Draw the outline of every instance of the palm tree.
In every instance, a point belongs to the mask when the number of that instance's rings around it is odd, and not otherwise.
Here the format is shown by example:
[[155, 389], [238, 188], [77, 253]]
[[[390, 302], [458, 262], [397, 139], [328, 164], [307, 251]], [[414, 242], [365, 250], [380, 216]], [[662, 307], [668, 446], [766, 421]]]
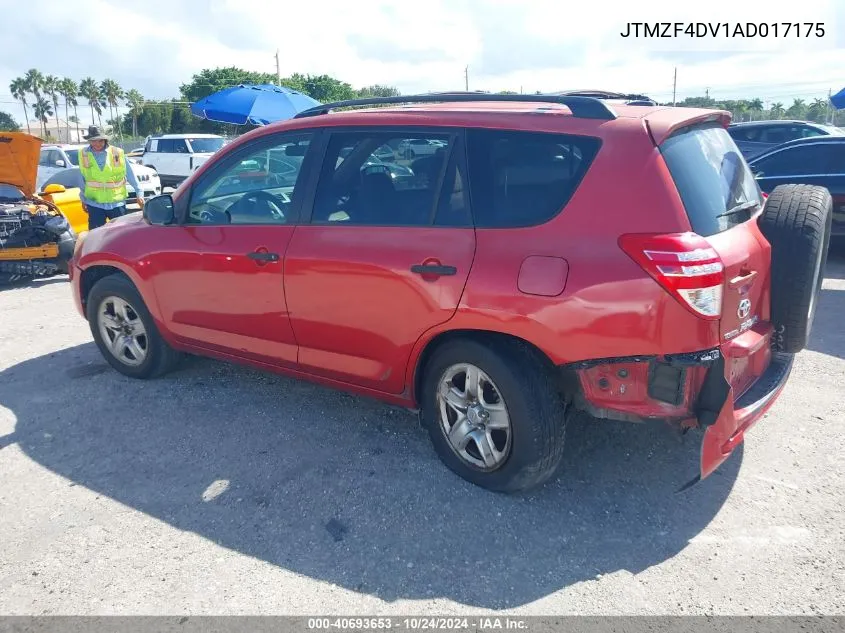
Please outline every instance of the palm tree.
[[[44, 81], [44, 77], [42, 73], [35, 68], [28, 70], [24, 78], [27, 85], [27, 90], [35, 96], [36, 103], [41, 101], [41, 91]], [[42, 136], [46, 136], [46, 129], [44, 126], [45, 121], [42, 121], [41, 130]]]
[[[762, 99], [756, 98], [748, 102], [748, 106], [752, 114], [756, 112], [758, 113], [762, 112], [763, 108], [763, 104]], [[753, 115], [752, 118], [753, 120]]]
[[132, 129], [133, 137], [138, 137], [138, 130], [137, 121], [143, 109], [144, 102], [144, 98], [138, 90], [132, 89], [126, 93], [126, 99], [130, 107], [130, 113], [132, 117]]
[[36, 102], [33, 105], [34, 111], [36, 118], [40, 120], [42, 124], [42, 130], [46, 138], [46, 124], [51, 116], [53, 115], [52, 104], [46, 97], [39, 95]]
[[103, 110], [100, 101], [100, 92], [99, 87], [94, 79], [89, 76], [81, 81], [80, 86], [80, 96], [88, 100], [89, 106], [91, 107], [92, 121], [92, 125], [96, 124], [95, 111], [98, 118]]
[[744, 114], [748, 111], [748, 103], [743, 100], [736, 102], [734, 109], [734, 113], [738, 116], [739, 121], [743, 121]]
[[22, 77], [13, 80], [10, 84], [10, 91], [14, 99], [15, 99], [21, 102], [25, 114], [25, 118], [27, 126], [27, 130], [31, 135], [31, 130], [28, 115], [26, 102], [28, 89], [26, 79]]
[[59, 83], [58, 90], [65, 100], [65, 111], [66, 115], [68, 139], [70, 139], [70, 124], [71, 120], [68, 114], [68, 107], [73, 105], [74, 111], [74, 122], [78, 123], [77, 108], [78, 102], [76, 98], [79, 92], [79, 88], [76, 83], [76, 82], [69, 78], [64, 78]]
[[786, 116], [793, 119], [800, 119], [802, 120], [806, 118], [807, 107], [804, 100], [795, 98], [791, 106], [786, 110]]
[[780, 102], [776, 102], [771, 105], [770, 112], [771, 116], [776, 119], [781, 119], [785, 112], [783, 105], [784, 104]]
[[56, 120], [56, 124], [57, 140], [60, 140], [60, 128], [58, 102], [59, 92], [59, 79], [52, 75], [45, 76], [44, 85], [44, 90], [46, 95], [50, 97], [53, 105], [53, 109]]
[[[110, 79], [105, 79], [101, 84], [100, 91], [103, 98], [109, 106], [112, 122], [117, 118], [119, 104], [118, 100], [123, 99], [124, 95], [123, 91], [119, 84], [115, 81]], [[118, 124], [118, 135], [120, 135], [120, 127]]]
[[807, 113], [807, 119], [818, 122], [826, 122], [828, 111], [828, 101], [824, 99], [816, 98], [809, 107]]

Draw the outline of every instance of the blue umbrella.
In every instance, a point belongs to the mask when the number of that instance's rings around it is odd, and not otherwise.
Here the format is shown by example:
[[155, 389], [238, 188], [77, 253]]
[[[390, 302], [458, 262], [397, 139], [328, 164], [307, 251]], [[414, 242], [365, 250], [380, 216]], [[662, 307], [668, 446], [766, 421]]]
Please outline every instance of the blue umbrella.
[[202, 99], [191, 106], [191, 114], [213, 121], [243, 125], [264, 125], [277, 121], [292, 118], [300, 111], [322, 104], [309, 96], [289, 88], [271, 85], [241, 85], [219, 91]]
[[839, 92], [829, 98], [833, 106], [838, 109], [845, 109], [845, 87]]

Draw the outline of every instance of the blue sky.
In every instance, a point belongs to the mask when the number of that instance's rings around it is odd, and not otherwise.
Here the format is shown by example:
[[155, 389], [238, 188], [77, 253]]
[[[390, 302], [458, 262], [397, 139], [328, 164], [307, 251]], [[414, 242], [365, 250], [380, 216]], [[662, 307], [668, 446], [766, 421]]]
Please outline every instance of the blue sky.
[[[542, 91], [583, 88], [644, 92], [660, 99], [671, 99], [673, 68], [678, 67], [678, 97], [702, 94], [707, 87], [716, 98], [759, 97], [768, 102], [826, 95], [845, 86], [845, 3], [840, 0], [767, 1], [755, 0], [720, 5], [653, 0], [646, 5], [608, 0], [591, 4], [544, 0], [428, 0], [424, 2], [324, 0], [319, 2], [257, 3], [251, 11], [244, 10], [239, 0], [147, 0], [130, 3], [107, 0], [0, 0], [4, 52], [0, 59], [0, 108], [22, 119], [19, 107], [9, 103], [8, 82], [31, 67], [57, 76], [114, 78], [125, 88], [137, 88], [150, 99], [178, 96], [178, 86], [204, 67], [235, 65], [254, 70], [275, 72], [274, 51], [280, 50], [282, 75], [297, 72], [334, 75], [356, 86], [377, 83], [394, 85], [404, 92], [464, 89], [464, 68], [469, 65], [470, 89]], [[696, 41], [627, 39], [620, 36], [628, 21], [762, 22], [825, 22], [825, 38], [730, 40], [708, 38]]]

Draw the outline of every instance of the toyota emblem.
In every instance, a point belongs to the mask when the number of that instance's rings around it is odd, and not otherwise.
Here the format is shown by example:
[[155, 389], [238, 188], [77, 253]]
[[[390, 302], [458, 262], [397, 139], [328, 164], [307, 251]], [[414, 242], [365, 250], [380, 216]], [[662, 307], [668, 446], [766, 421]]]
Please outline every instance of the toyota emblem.
[[737, 311], [737, 314], [740, 319], [745, 319], [750, 314], [751, 310], [751, 301], [747, 298], [743, 298], [739, 303]]

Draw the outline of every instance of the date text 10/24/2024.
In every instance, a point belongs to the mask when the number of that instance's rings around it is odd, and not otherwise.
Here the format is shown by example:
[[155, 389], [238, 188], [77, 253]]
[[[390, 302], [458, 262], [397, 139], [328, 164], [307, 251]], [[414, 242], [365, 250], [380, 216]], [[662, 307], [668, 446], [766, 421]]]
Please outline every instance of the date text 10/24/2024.
[[461, 617], [404, 617], [400, 618], [382, 617], [365, 618], [359, 617], [350, 618], [308, 618], [307, 629], [313, 630], [410, 630], [524, 630], [528, 628], [526, 621], [518, 618], [486, 617], [471, 618]]
[[821, 22], [780, 22], [762, 23], [697, 22], [693, 23], [675, 22], [630, 22], [625, 24], [619, 35], [624, 38], [734, 38], [825, 38], [825, 24]]

